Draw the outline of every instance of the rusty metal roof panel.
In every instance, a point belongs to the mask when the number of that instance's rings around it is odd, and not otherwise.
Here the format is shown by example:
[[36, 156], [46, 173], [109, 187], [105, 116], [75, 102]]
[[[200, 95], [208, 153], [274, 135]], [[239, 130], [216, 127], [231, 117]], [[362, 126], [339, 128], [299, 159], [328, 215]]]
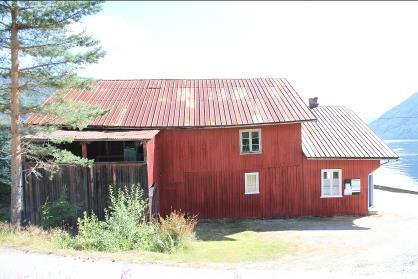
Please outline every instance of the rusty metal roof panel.
[[[92, 90], [81, 90], [71, 89], [64, 96], [78, 101], [83, 101], [110, 110], [107, 114], [91, 121], [90, 127], [125, 128], [144, 128], [187, 127], [213, 127], [251, 125], [309, 121], [315, 120], [315, 116], [303, 102], [296, 92], [285, 79], [211, 79], [179, 80], [101, 80], [94, 83]], [[31, 115], [24, 124], [48, 124], [53, 120], [44, 115]]]
[[321, 106], [311, 110], [317, 116], [317, 121], [307, 122], [302, 123], [302, 147], [304, 155], [310, 159], [397, 159], [398, 155], [389, 148], [353, 111], [345, 107], [329, 106]]

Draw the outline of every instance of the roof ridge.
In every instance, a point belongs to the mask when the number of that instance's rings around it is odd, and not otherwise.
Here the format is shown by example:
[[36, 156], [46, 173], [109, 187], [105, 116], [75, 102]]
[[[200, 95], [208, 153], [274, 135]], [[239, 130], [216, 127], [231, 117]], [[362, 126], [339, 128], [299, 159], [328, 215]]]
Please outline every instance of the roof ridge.
[[313, 109], [320, 108], [322, 107], [323, 108], [326, 107], [324, 108], [329, 107], [339, 107], [350, 108], [348, 106], [342, 105], [320, 105], [317, 107]]
[[148, 80], [245, 80], [252, 79], [250, 80], [259, 79], [275, 79], [286, 80], [286, 78], [264, 77], [247, 77], [245, 78], [138, 78], [118, 79], [96, 79], [96, 81], [129, 81]]

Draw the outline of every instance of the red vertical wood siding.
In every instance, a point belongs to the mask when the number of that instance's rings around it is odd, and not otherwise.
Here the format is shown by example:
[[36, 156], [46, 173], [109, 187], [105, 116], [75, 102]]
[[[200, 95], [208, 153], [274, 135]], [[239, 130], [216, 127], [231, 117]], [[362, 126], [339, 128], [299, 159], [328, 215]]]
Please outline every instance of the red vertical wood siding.
[[[360, 161], [346, 160], [331, 161], [327, 160], [306, 160], [302, 153], [301, 142], [301, 124], [288, 124], [256, 127], [262, 130], [262, 154], [240, 154], [239, 128], [181, 129], [162, 130], [147, 146], [149, 176], [148, 181], [158, 183], [158, 212], [164, 216], [174, 209], [196, 215], [200, 218], [272, 218], [315, 215], [319, 216], [336, 215], [358, 215], [367, 214], [367, 175], [379, 166], [379, 161], [375, 160]], [[343, 178], [361, 178], [362, 191], [360, 195], [326, 199], [320, 199], [320, 177], [322, 168], [341, 168]], [[244, 195], [244, 172], [259, 172], [259, 180], [260, 194]]]
[[[303, 163], [304, 189], [304, 203], [302, 215], [316, 215], [320, 216], [343, 215], [366, 215], [368, 212], [368, 175], [380, 166], [380, 160], [308, 160], [304, 158]], [[342, 181], [344, 185], [344, 179], [360, 178], [361, 188], [361, 193], [350, 196], [344, 196], [341, 198], [320, 198], [321, 194], [321, 169], [342, 169]]]
[[[175, 209], [197, 214], [202, 218], [215, 218], [232, 217], [230, 218], [272, 216], [270, 189], [273, 185], [270, 181], [275, 178], [277, 172], [289, 172], [290, 177], [300, 175], [302, 162], [301, 151], [301, 129], [300, 124], [288, 124], [257, 127], [261, 129], [262, 137], [262, 153], [240, 155], [239, 128], [184, 129], [162, 130], [156, 137], [156, 157], [158, 161], [159, 177], [159, 213], [164, 215]], [[258, 171], [260, 175], [260, 194], [244, 195], [244, 173]], [[292, 178], [287, 187], [291, 187], [291, 183], [299, 178]], [[286, 211], [280, 214], [291, 214]]]

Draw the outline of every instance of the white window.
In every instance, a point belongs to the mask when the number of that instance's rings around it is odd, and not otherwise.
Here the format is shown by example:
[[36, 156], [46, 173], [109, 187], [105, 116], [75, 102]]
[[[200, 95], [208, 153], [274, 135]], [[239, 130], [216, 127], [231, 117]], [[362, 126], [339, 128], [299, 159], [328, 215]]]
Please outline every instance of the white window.
[[245, 173], [245, 194], [258, 194], [259, 192], [259, 173], [257, 172], [253, 172], [251, 173]]
[[321, 170], [321, 197], [323, 198], [334, 197], [342, 197], [342, 182], [341, 169], [325, 169]]
[[245, 130], [240, 130], [240, 149], [241, 153], [261, 153], [262, 148], [261, 143], [261, 129], [249, 129]]

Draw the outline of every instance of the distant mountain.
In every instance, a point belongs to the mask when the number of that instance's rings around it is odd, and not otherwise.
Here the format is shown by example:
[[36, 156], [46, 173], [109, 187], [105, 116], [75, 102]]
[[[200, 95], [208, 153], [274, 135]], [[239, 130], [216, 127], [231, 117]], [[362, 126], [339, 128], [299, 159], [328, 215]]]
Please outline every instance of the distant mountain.
[[384, 139], [418, 139], [418, 93], [415, 93], [407, 99], [398, 105], [394, 107], [372, 122], [370, 126], [374, 131]]

